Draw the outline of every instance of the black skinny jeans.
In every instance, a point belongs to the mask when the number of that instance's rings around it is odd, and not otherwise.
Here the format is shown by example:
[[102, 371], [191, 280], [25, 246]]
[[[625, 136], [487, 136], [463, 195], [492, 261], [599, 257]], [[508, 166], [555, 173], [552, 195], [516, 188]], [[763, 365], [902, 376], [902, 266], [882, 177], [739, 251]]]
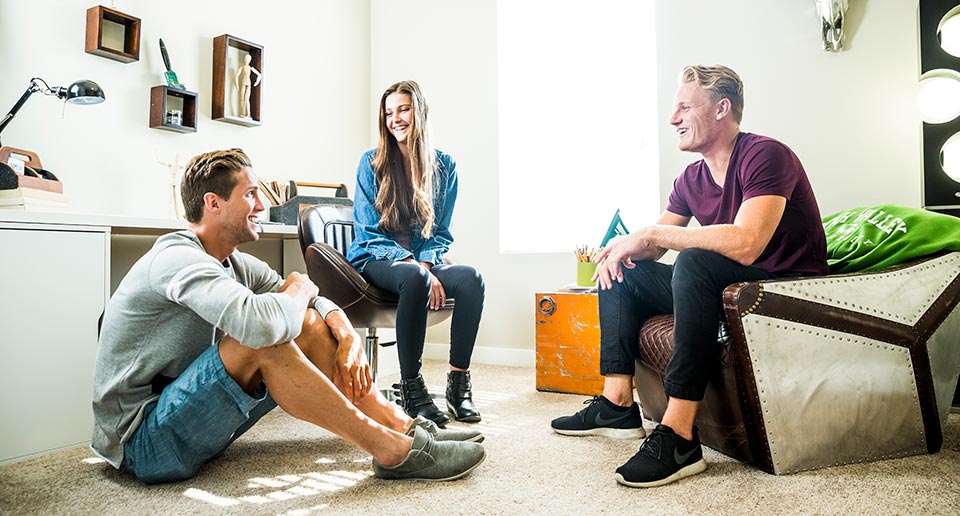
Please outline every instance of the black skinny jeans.
[[[373, 260], [366, 263], [362, 275], [377, 287], [399, 295], [396, 333], [401, 375], [402, 379], [414, 379], [420, 374], [430, 296], [430, 274], [419, 264], [410, 262]], [[432, 267], [431, 273], [441, 282], [447, 297], [456, 299], [452, 318], [450, 342], [450, 364], [461, 369], [469, 368], [482, 313], [485, 290], [483, 279], [473, 266], [440, 264]]]
[[656, 314], [674, 314], [674, 350], [666, 371], [665, 392], [670, 397], [695, 401], [701, 401], [709, 379], [719, 364], [721, 350], [717, 343], [719, 321], [723, 321], [722, 292], [728, 286], [736, 282], [769, 279], [775, 276], [763, 269], [742, 265], [715, 252], [692, 248], [681, 251], [673, 266], [651, 261], [637, 262], [634, 269], [623, 269], [624, 283], [613, 282], [611, 290], [599, 290], [599, 310], [601, 334], [601, 374], [634, 374], [640, 328], [647, 319]]

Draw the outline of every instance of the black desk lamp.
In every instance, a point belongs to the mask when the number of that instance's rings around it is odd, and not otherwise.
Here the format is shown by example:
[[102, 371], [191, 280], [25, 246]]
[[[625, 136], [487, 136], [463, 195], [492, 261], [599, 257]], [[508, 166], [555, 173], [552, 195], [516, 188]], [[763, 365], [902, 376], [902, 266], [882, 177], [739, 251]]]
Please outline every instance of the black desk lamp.
[[95, 104], [105, 101], [105, 96], [99, 85], [92, 81], [86, 80], [81, 80], [74, 82], [67, 87], [56, 86], [52, 88], [41, 78], [36, 77], [31, 79], [30, 83], [27, 89], [7, 114], [0, 121], [0, 132], [2, 132], [33, 93], [38, 92], [60, 98], [71, 104]]

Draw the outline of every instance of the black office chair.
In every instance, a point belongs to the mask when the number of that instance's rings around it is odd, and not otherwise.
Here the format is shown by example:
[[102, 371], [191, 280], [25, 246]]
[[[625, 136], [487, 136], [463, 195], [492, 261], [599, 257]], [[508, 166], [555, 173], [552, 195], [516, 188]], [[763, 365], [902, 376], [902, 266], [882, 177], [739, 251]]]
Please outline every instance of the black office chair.
[[[299, 217], [298, 232], [309, 278], [319, 287], [319, 294], [331, 300], [341, 307], [355, 328], [367, 328], [367, 334], [364, 345], [374, 380], [377, 373], [378, 347], [392, 345], [396, 342], [379, 342], [376, 328], [395, 328], [398, 297], [369, 283], [345, 258], [348, 249], [354, 238], [353, 215], [353, 206], [333, 205], [315, 205], [302, 210]], [[432, 326], [450, 318], [455, 304], [454, 299], [448, 297], [445, 304], [439, 311], [429, 310], [427, 325]]]

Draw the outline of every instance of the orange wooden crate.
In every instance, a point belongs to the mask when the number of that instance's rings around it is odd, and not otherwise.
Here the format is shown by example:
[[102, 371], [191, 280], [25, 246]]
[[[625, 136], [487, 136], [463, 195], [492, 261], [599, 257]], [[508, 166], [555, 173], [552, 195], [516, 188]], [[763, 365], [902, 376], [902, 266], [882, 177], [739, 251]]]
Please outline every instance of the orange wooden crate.
[[603, 378], [599, 373], [600, 353], [600, 334], [598, 308], [598, 297], [596, 293], [547, 292], [536, 294], [536, 389], [543, 391], [595, 395], [602, 394]]

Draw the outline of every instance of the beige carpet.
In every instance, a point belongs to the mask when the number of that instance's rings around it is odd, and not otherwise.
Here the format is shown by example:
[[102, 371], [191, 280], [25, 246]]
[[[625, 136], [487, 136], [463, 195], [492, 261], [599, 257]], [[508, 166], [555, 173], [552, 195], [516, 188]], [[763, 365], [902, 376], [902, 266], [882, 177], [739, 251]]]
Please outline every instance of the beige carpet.
[[[585, 396], [537, 393], [533, 368], [474, 366], [475, 394], [482, 410], [488, 456], [484, 464], [464, 479], [447, 483], [381, 481], [371, 477], [370, 457], [335, 437], [276, 410], [231, 447], [223, 457], [205, 466], [193, 480], [174, 484], [147, 487], [95, 458], [87, 449], [70, 450], [19, 463], [0, 467], [0, 515], [94, 514], [98, 515], [167, 514], [317, 515], [588, 514], [738, 515], [743, 514], [897, 514], [960, 515], [960, 415], [951, 415], [941, 453], [776, 477], [705, 449], [710, 468], [701, 475], [658, 489], [638, 490], [621, 487], [613, 480], [614, 469], [636, 451], [639, 441], [562, 437], [551, 433], [548, 424], [553, 417], [578, 411]], [[432, 362], [426, 368], [427, 383], [442, 389], [444, 364]]]

